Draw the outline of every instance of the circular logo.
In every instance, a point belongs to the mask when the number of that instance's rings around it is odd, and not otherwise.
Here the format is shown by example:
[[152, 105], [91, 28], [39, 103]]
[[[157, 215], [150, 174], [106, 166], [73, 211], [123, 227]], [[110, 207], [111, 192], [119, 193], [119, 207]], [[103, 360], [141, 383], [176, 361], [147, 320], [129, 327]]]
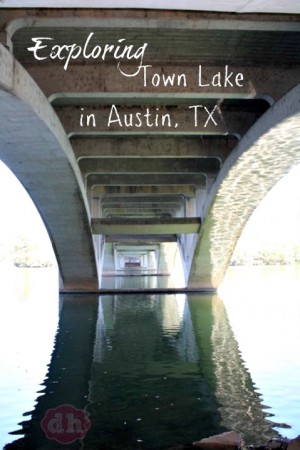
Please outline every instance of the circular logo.
[[41, 426], [48, 439], [56, 441], [63, 444], [69, 444], [75, 442], [76, 440], [84, 438], [91, 425], [88, 417], [85, 411], [68, 404], [58, 406], [57, 408], [47, 410], [45, 415], [41, 423]]

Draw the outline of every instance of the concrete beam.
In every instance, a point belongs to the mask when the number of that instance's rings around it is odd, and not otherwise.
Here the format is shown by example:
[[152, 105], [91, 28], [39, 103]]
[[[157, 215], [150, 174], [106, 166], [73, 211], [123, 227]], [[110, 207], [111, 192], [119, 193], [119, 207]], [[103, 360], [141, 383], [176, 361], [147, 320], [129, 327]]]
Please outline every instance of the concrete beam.
[[120, 202], [127, 205], [130, 204], [134, 205], [139, 204], [147, 205], [148, 204], [158, 204], [167, 203], [177, 204], [183, 206], [185, 199], [180, 195], [152, 195], [149, 194], [145, 195], [137, 195], [129, 196], [119, 195], [107, 196], [109, 195], [104, 196], [99, 200], [102, 207], [109, 205], [109, 206], [114, 205], [112, 206], [119, 204]]
[[213, 136], [201, 138], [197, 136], [188, 138], [160, 137], [137, 137], [120, 137], [106, 138], [102, 137], [88, 138], [83, 139], [79, 138], [71, 138], [71, 143], [75, 156], [78, 160], [85, 157], [143, 157], [150, 157], [155, 158], [160, 157], [177, 158], [186, 157], [201, 157], [206, 156], [217, 157], [224, 161], [237, 142], [237, 138], [233, 136]]
[[162, 242], [177, 242], [177, 237], [175, 234], [167, 235], [158, 235], [160, 234], [152, 235], [147, 235], [143, 236], [139, 235], [128, 235], [106, 235], [104, 240], [108, 243], [123, 244], [138, 246], [139, 245], [144, 245], [148, 243], [154, 244], [158, 244]]
[[182, 206], [181, 204], [171, 203], [141, 204], [143, 203], [133, 204], [124, 204], [120, 203], [116, 205], [105, 205], [101, 207], [103, 215], [113, 214], [124, 213], [138, 213], [145, 214], [150, 211], [156, 212], [157, 213], [162, 212], [174, 213], [179, 210]]
[[116, 234], [120, 235], [124, 234], [126, 235], [130, 234], [141, 235], [183, 234], [198, 233], [200, 229], [201, 221], [199, 218], [160, 218], [156, 219], [154, 218], [142, 219], [136, 218], [134, 219], [92, 219], [91, 225], [93, 234], [100, 234], [104, 235], [109, 234], [109, 235]]
[[[168, 63], [168, 72], [178, 74], [185, 73], [190, 82], [186, 87], [164, 87], [156, 88], [151, 85], [144, 87], [142, 73], [133, 79], [122, 76], [115, 65], [107, 64], [70, 65], [67, 71], [63, 69], [62, 64], [55, 64], [52, 60], [51, 64], [45, 66], [36, 64], [26, 65], [27, 70], [43, 91], [49, 97], [59, 93], [92, 92], [105, 92], [140, 93], [146, 92], [151, 93], [167, 92], [172, 93], [181, 92], [192, 93], [201, 91], [204, 97], [215, 95], [216, 99], [225, 98], [262, 98], [266, 96], [277, 100], [298, 83], [299, 79], [298, 68], [291, 67], [287, 68], [270, 66], [254, 67], [244, 66], [234, 67], [235, 72], [243, 73], [245, 81], [244, 88], [232, 87], [228, 86], [224, 88], [210, 86], [203, 88], [198, 87], [198, 64], [191, 66]], [[218, 66], [205, 66], [205, 83], [219, 71], [224, 69], [224, 65]], [[165, 71], [164, 63], [160, 65], [153, 64], [152, 72], [161, 76]], [[124, 71], [128, 70], [130, 74], [133, 67], [124, 67]]]
[[92, 187], [91, 192], [92, 197], [95, 201], [105, 195], [116, 195], [120, 196], [129, 194], [131, 198], [136, 196], [143, 195], [179, 195], [183, 195], [187, 198], [194, 198], [196, 195], [196, 190], [195, 186], [190, 185], [151, 185], [129, 186], [101, 186], [97, 185]]
[[175, 215], [170, 213], [170, 212], [161, 211], [157, 211], [142, 212], [138, 213], [136, 211], [132, 212], [127, 212], [112, 214], [107, 215], [102, 218], [113, 220], [123, 219], [130, 220], [134, 220], [137, 218], [145, 219], [145, 220], [149, 218], [154, 218], [158, 220], [162, 217], [166, 218], [170, 218], [175, 217]]
[[101, 174], [105, 175], [110, 174], [126, 174], [132, 176], [132, 182], [135, 179], [134, 174], [183, 174], [187, 173], [193, 174], [201, 173], [215, 175], [219, 172], [221, 165], [220, 161], [216, 158], [206, 157], [208, 158], [178, 158], [162, 159], [143, 158], [139, 159], [135, 158], [122, 158], [118, 159], [112, 158], [82, 158], [79, 162], [79, 166], [83, 176], [94, 174]]
[[167, 207], [178, 208], [183, 206], [185, 204], [182, 202], [178, 202], [170, 200], [166, 200], [158, 201], [160, 200], [152, 201], [144, 201], [139, 198], [133, 198], [131, 202], [125, 201], [121, 198], [116, 202], [104, 202], [99, 205], [104, 210], [111, 208], [122, 208], [126, 207], [134, 209], [139, 208], [154, 208], [161, 207], [159, 208]]
[[[83, 132], [79, 131], [73, 132], [68, 134], [69, 139], [77, 138], [82, 139], [86, 139], [109, 138], [109, 139], [129, 137], [130, 138], [139, 137], [143, 138], [156, 137], [170, 137], [179, 138], [184, 137], [188, 138], [201, 137], [217, 137], [221, 136], [216, 128], [216, 131], [213, 133], [201, 130], [199, 131], [171, 131], [165, 130], [163, 131], [159, 130], [149, 131], [150, 130], [142, 131], [135, 131], [137, 130], [129, 131], [93, 131]], [[237, 139], [241, 139], [239, 135], [236, 135]], [[226, 132], [223, 136], [227, 136]]]
[[[94, 7], [86, 11], [86, 7], [74, 7], [62, 10], [52, 2], [49, 8], [45, 8], [45, 2], [41, 0], [42, 7], [34, 10], [30, 7], [25, 7], [21, 0], [19, 5], [23, 8], [8, 7], [9, 0], [1, 5], [6, 7], [1, 12], [1, 26], [7, 24], [7, 31], [11, 37], [19, 30], [25, 27], [43, 28], [47, 31], [56, 26], [64, 27], [69, 31], [73, 28], [94, 29], [98, 28], [107, 29], [113, 28], [132, 29], [133, 26], [140, 29], [147, 29], [151, 31], [161, 23], [160, 28], [165, 28], [166, 11], [157, 9], [153, 11], [149, 10], [145, 13], [145, 9], [128, 9], [124, 8], [116, 10], [111, 7], [104, 9], [103, 5], [99, 6], [96, 0], [92, 0]], [[281, 14], [269, 14], [273, 11], [266, 11], [262, 9], [256, 13], [250, 7], [248, 13], [244, 10], [242, 16], [238, 14], [233, 15], [231, 8], [229, 12], [212, 12], [210, 6], [208, 11], [191, 11], [175, 9], [167, 11], [168, 27], [175, 30], [220, 30], [267, 31], [288, 32], [295, 31], [299, 28], [297, 13], [287, 13], [286, 8], [281, 9]], [[262, 20], [261, 12], [265, 12], [264, 20]]]
[[[113, 29], [126, 31], [134, 29], [155, 31], [166, 29], [166, 12], [162, 10], [148, 11], [145, 19], [144, 8], [136, 10], [123, 8], [116, 11], [111, 9], [103, 9], [103, 5], [98, 8], [97, 0], [93, 0], [94, 7], [87, 7], [91, 10], [86, 11], [86, 5], [82, 8], [75, 6], [64, 11], [50, 2], [49, 8], [45, 9], [45, 2], [41, 0], [41, 8], [38, 8], [38, 14], [29, 7], [23, 9], [23, 4], [20, 0], [21, 11], [8, 6], [7, 2], [3, 2], [6, 9], [2, 11], [0, 25], [7, 24], [6, 29], [11, 38], [20, 30], [24, 28], [30, 28], [32, 33], [41, 28], [48, 31], [56, 27], [67, 29], [71, 35], [73, 28], [77, 33], [81, 29], [85, 32], [90, 29], [100, 31]], [[217, 31], [224, 30], [228, 31], [281, 32], [291, 32], [299, 30], [299, 24], [297, 20], [298, 9], [293, 13], [287, 14], [286, 8], [280, 10], [281, 14], [264, 14], [264, 20], [261, 19], [261, 13], [273, 12], [260, 9], [256, 14], [250, 6], [248, 13], [244, 9], [242, 16], [238, 14], [233, 15], [232, 12], [238, 12], [234, 9], [229, 9], [226, 14], [226, 7], [223, 12], [203, 9], [197, 12], [193, 7], [193, 15], [190, 11], [182, 10], [176, 7], [176, 11], [167, 10], [167, 16], [169, 20], [167, 29], [184, 32], [189, 30], [204, 31], [208, 30]]]
[[177, 208], [167, 207], [160, 207], [162, 208], [156, 207], [142, 208], [136, 207], [138, 208], [127, 207], [122, 208], [107, 208], [103, 209], [103, 217], [120, 217], [118, 216], [127, 217], [150, 217], [154, 216], [156, 217], [160, 217], [164, 215], [172, 216], [176, 214]]
[[257, 115], [248, 111], [229, 111], [223, 108], [221, 102], [217, 101], [207, 103], [207, 105], [199, 100], [198, 105], [190, 105], [180, 106], [176, 105], [174, 98], [171, 97], [169, 105], [165, 106], [153, 106], [145, 105], [128, 107], [115, 105], [95, 106], [76, 108], [69, 106], [55, 108], [56, 112], [64, 127], [67, 134], [77, 133], [77, 136], [90, 132], [136, 131], [143, 132], [171, 131], [182, 132], [193, 132], [222, 135], [227, 134], [234, 134], [243, 135], [256, 120]]
[[100, 217], [110, 217], [120, 215], [136, 215], [143, 216], [162, 215], [166, 214], [174, 216], [172, 215], [180, 214], [184, 216], [184, 205], [180, 203], [171, 202], [171, 201], [169, 202], [162, 202], [150, 203], [134, 202], [130, 203], [128, 202], [113, 204], [109, 204], [107, 203], [100, 206]]
[[[145, 255], [148, 252], [148, 249], [144, 249], [141, 245], [140, 249], [134, 246], [130, 248], [131, 247], [121, 250], [120, 250], [118, 246], [114, 246], [114, 250], [116, 251], [118, 256], [138, 255], [141, 256]], [[153, 247], [150, 249], [149, 250], [153, 250]]]
[[135, 174], [134, 176], [131, 174], [126, 173], [122, 174], [97, 174], [99, 175], [91, 174], [86, 176], [87, 189], [94, 188], [98, 185], [109, 186], [117, 186], [115, 187], [128, 186], [133, 187], [143, 185], [141, 186], [166, 185], [185, 185], [189, 186], [191, 185], [204, 187], [205, 189], [207, 179], [205, 174], [200, 173], [196, 174], [195, 173], [175, 174], [158, 174]]
[[92, 92], [68, 92], [58, 93], [48, 98], [54, 108], [70, 106], [75, 107], [94, 107], [105, 106], [114, 104], [120, 106], [135, 106], [139, 105], [150, 106], [178, 106], [197, 105], [200, 103], [208, 107], [217, 103], [225, 110], [247, 110], [252, 112], [261, 113], [265, 111], [270, 106], [268, 101], [258, 98], [249, 98], [249, 96], [236, 96], [228, 95], [221, 96], [218, 94], [207, 95], [200, 92], [175, 92], [171, 94], [162, 92], [156, 93], [152, 93], [142, 92], [144, 93], [129, 92], [125, 95], [121, 92], [102, 92], [96, 91]]
[[109, 202], [101, 203], [100, 208], [104, 211], [111, 208], [117, 209], [122, 208], [132, 208], [130, 209], [143, 208], [150, 209], [157, 208], [168, 208], [173, 209], [182, 208], [185, 204], [182, 202], [177, 202], [170, 199], [165, 201], [148, 201], [150, 202], [145, 201], [141, 198], [134, 197], [131, 202], [124, 202], [120, 201], [119, 203], [114, 203], [116, 202], [111, 203]]
[[147, 244], [131, 245], [127, 245], [121, 244], [123, 245], [118, 244], [114, 244], [114, 249], [119, 253], [124, 255], [132, 253], [133, 254], [137, 254], [141, 255], [145, 252], [150, 252], [154, 250], [158, 250], [159, 249], [159, 245]]
[[159, 245], [151, 244], [148, 243], [144, 244], [139, 243], [138, 245], [130, 245], [126, 244], [114, 243], [114, 249], [115, 249], [119, 252], [126, 252], [130, 251], [135, 252], [135, 251], [140, 253], [142, 251], [151, 251], [159, 248]]

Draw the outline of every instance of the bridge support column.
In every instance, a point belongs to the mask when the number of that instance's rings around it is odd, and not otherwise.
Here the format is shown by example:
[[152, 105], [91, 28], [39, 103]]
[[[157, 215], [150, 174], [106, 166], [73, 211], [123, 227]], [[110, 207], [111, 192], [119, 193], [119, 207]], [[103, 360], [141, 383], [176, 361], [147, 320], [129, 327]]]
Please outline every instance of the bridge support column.
[[64, 289], [94, 289], [98, 287], [97, 272], [89, 216], [89, 208], [80, 172], [68, 139], [63, 128], [50, 104], [33, 80], [25, 70], [14, 58], [4, 46], [0, 44], [0, 157], [16, 176], [28, 192], [37, 208], [45, 224], [55, 252], [59, 267]]

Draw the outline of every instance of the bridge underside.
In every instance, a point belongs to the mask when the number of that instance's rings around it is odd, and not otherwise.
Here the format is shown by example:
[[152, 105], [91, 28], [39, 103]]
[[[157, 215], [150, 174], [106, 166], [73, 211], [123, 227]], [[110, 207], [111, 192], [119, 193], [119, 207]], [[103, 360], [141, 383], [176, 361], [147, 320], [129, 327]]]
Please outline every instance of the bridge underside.
[[[55, 250], [65, 289], [93, 289], [101, 284], [102, 274], [150, 273], [172, 274], [175, 262], [183, 267], [183, 277], [172, 277], [174, 287], [217, 288], [222, 281], [238, 238], [250, 215], [271, 187], [294, 165], [300, 162], [299, 100], [300, 30], [299, 18], [295, 15], [248, 15], [165, 11], [107, 10], [4, 9], [1, 14], [0, 75], [1, 99], [0, 156], [22, 182], [34, 201], [46, 225]], [[147, 43], [143, 59], [122, 61], [119, 70], [111, 52], [104, 59], [75, 57], [68, 59], [50, 58], [50, 47], [75, 44], [84, 48], [89, 36], [89, 47], [126, 42], [137, 49]], [[52, 37], [53, 41], [44, 41], [37, 60], [29, 49], [37, 36]]]

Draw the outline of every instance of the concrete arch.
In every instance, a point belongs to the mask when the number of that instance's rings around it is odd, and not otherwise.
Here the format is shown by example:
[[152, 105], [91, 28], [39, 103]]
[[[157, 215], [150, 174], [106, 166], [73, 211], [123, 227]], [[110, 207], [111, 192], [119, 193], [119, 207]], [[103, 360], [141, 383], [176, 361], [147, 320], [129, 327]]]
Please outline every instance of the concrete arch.
[[[19, 179], [33, 200], [46, 226], [56, 254], [64, 287], [73, 289], [80, 288], [94, 288], [98, 286], [92, 234], [90, 228], [89, 208], [80, 173], [69, 142], [61, 124], [45, 96], [25, 70], [0, 43], [0, 157]], [[20, 216], [20, 227], [23, 220]]]
[[[300, 163], [300, 85], [298, 85], [273, 105], [249, 130], [243, 137], [229, 156], [224, 164], [203, 208], [203, 227], [198, 239], [190, 269], [189, 286], [194, 287], [217, 288], [222, 281], [231, 258], [233, 251], [245, 225], [255, 209], [273, 185], [294, 166]], [[280, 214], [280, 204], [277, 212]]]

